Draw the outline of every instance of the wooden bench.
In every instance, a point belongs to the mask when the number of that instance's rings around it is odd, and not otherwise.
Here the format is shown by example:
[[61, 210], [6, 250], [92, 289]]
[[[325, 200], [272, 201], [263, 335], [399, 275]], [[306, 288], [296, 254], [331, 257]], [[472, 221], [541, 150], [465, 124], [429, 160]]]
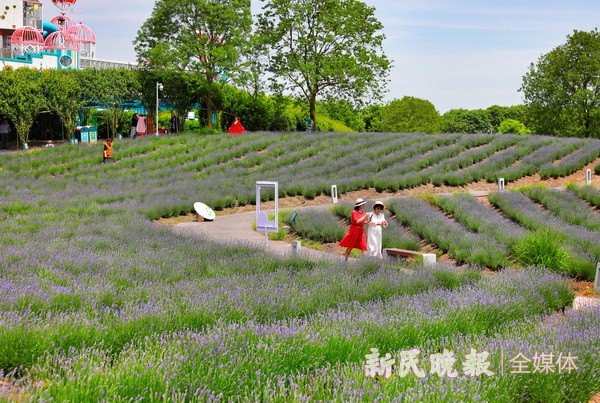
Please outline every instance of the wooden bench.
[[384, 248], [383, 251], [386, 256], [401, 257], [411, 258], [414, 257], [418, 257], [422, 260], [424, 265], [429, 264], [434, 264], [436, 261], [436, 255], [429, 253], [424, 253], [417, 251], [408, 250], [396, 248]]

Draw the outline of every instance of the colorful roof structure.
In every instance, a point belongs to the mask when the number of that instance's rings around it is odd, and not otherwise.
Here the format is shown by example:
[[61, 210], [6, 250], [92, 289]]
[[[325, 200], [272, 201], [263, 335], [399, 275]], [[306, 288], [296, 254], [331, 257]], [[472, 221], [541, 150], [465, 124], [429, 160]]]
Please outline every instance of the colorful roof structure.
[[77, 41], [84, 43], [96, 43], [96, 38], [94, 33], [92, 29], [82, 23], [80, 23], [73, 26], [68, 29], [68, 33], [72, 35]]
[[67, 31], [61, 30], [49, 34], [44, 43], [44, 48], [47, 50], [72, 50], [79, 51], [79, 42], [70, 34]]
[[15, 30], [11, 37], [11, 51], [13, 56], [22, 55], [26, 53], [41, 53], [44, 48], [44, 40], [40, 32], [33, 27], [25, 26]]
[[57, 26], [59, 30], [67, 30], [76, 25], [76, 22], [69, 17], [63, 14], [55, 17], [51, 20], [51, 23]]
[[94, 33], [92, 29], [91, 29], [83, 23], [79, 23], [71, 27], [67, 32], [72, 35], [74, 39], [79, 42], [79, 49], [81, 57], [91, 58], [95, 58], [95, 50], [96, 38]]

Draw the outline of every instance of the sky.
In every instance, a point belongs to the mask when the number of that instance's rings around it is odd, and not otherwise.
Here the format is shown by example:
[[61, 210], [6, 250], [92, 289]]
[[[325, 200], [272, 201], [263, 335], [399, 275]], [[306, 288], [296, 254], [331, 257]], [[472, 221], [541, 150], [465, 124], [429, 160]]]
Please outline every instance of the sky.
[[[509, 106], [523, 103], [522, 93], [518, 91], [522, 83], [522, 77], [540, 57], [565, 42], [573, 30], [590, 31], [600, 26], [600, 4], [596, 0], [362, 0], [366, 4], [375, 8], [375, 16], [383, 23], [385, 38], [383, 51], [393, 63], [384, 102], [408, 96], [429, 100], [441, 114], [452, 109], [483, 109], [493, 105]], [[82, 22], [92, 29], [96, 36], [96, 54], [98, 59], [134, 62], [136, 57], [133, 42], [141, 25], [150, 17], [155, 0], [78, 0], [66, 14], [77, 22]], [[49, 20], [61, 12], [48, 0], [42, 0], [44, 4], [44, 19]], [[259, 12], [263, 1], [252, 0], [253, 12]]]

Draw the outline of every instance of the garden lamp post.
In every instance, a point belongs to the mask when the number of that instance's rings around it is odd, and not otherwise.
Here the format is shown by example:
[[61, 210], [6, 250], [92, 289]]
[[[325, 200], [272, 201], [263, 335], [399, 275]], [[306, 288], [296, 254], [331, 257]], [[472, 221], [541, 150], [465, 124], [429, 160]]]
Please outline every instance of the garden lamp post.
[[159, 90], [163, 90], [163, 84], [158, 82], [156, 82], [156, 113], [155, 117], [156, 121], [155, 125], [156, 129], [155, 134], [157, 137], [159, 134], [158, 118], [159, 114]]

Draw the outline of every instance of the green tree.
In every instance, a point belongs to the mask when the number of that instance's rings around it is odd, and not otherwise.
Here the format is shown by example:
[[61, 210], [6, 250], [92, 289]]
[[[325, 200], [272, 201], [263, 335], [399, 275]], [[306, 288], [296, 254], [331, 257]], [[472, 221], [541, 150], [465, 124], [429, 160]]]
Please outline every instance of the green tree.
[[484, 110], [476, 110], [454, 109], [443, 114], [441, 118], [441, 131], [447, 133], [490, 133], [494, 132], [494, 128], [490, 120], [488, 113]]
[[382, 105], [374, 104], [362, 109], [360, 113], [365, 124], [365, 131], [370, 132], [375, 132], [380, 131], [381, 122], [382, 120], [381, 116], [384, 107]]
[[43, 94], [41, 72], [35, 69], [21, 68], [15, 70], [5, 69], [0, 72], [0, 110], [14, 123], [16, 131], [21, 143], [28, 143], [29, 139], [29, 132], [38, 113], [45, 108], [45, 100]]
[[513, 119], [506, 119], [499, 125], [498, 129], [498, 133], [505, 134], [509, 133], [512, 134], [528, 134], [532, 132], [521, 122], [517, 120]]
[[264, 130], [268, 130], [274, 115], [273, 105], [265, 95], [254, 96], [243, 90], [227, 85], [222, 92], [222, 107], [224, 112], [223, 121], [225, 127], [229, 127], [233, 121], [235, 116], [238, 116], [246, 129], [251, 131]]
[[149, 19], [141, 27], [134, 42], [136, 48], [138, 61], [145, 64], [150, 71], [158, 71], [162, 70], [194, 72], [204, 78], [206, 86], [206, 117], [208, 126], [212, 127], [213, 98], [222, 88], [223, 78], [235, 75], [242, 67], [239, 62], [239, 55], [245, 53], [252, 24], [250, 0], [158, 0]]
[[43, 94], [46, 101], [46, 107], [57, 114], [66, 130], [66, 138], [70, 139], [74, 131], [78, 113], [84, 103], [80, 96], [80, 87], [74, 71], [60, 70], [44, 70], [42, 73], [42, 84]]
[[508, 119], [511, 119], [519, 121], [521, 120], [525, 113], [525, 105], [507, 106], [502, 106], [494, 105], [489, 107], [485, 110], [489, 117], [490, 122], [494, 128], [494, 132], [499, 132], [499, 127], [502, 122]]
[[155, 84], [156, 79], [165, 85], [162, 91], [162, 98], [169, 101], [175, 110], [178, 119], [179, 127], [183, 129], [185, 126], [185, 118], [190, 110], [191, 111], [199, 98], [204, 93], [205, 83], [198, 75], [193, 73], [182, 71], [173, 72], [169, 71], [165, 72], [157, 77], [147, 75], [144, 71], [140, 71], [139, 78], [143, 88], [153, 87]]
[[330, 97], [324, 102], [318, 102], [318, 106], [322, 113], [333, 119], [334, 119], [343, 123], [347, 126], [358, 132], [365, 132], [365, 123], [362, 116], [351, 103], [346, 100]]
[[572, 35], [568, 35], [566, 43], [557, 47], [539, 58], [536, 64], [532, 63], [529, 70], [524, 76], [521, 88], [527, 106], [526, 123], [536, 132], [566, 136], [589, 137], [600, 137], [600, 32], [596, 29], [589, 32], [575, 30]]
[[79, 78], [84, 89], [83, 91], [88, 102], [93, 102], [106, 108], [106, 119], [107, 129], [109, 137], [113, 137], [116, 133], [122, 120], [124, 112], [122, 107], [124, 103], [140, 97], [139, 84], [135, 72], [127, 69], [110, 69], [100, 70], [90, 69], [81, 71]]
[[267, 70], [273, 74], [272, 86], [275, 91], [286, 90], [302, 97], [308, 102], [310, 118], [316, 128], [316, 102], [318, 96], [334, 96], [346, 99], [357, 104], [367, 96], [379, 97], [383, 93], [391, 63], [383, 53], [382, 44], [385, 36], [379, 32], [384, 26], [374, 17], [374, 9], [357, 0], [268, 0], [263, 8], [263, 13], [258, 16], [258, 35], [270, 51], [271, 56]]
[[404, 96], [401, 100], [396, 99], [387, 104], [383, 109], [381, 113], [381, 119], [380, 130], [390, 132], [414, 132], [435, 133], [439, 133], [439, 114], [432, 103], [426, 100], [408, 96]]

